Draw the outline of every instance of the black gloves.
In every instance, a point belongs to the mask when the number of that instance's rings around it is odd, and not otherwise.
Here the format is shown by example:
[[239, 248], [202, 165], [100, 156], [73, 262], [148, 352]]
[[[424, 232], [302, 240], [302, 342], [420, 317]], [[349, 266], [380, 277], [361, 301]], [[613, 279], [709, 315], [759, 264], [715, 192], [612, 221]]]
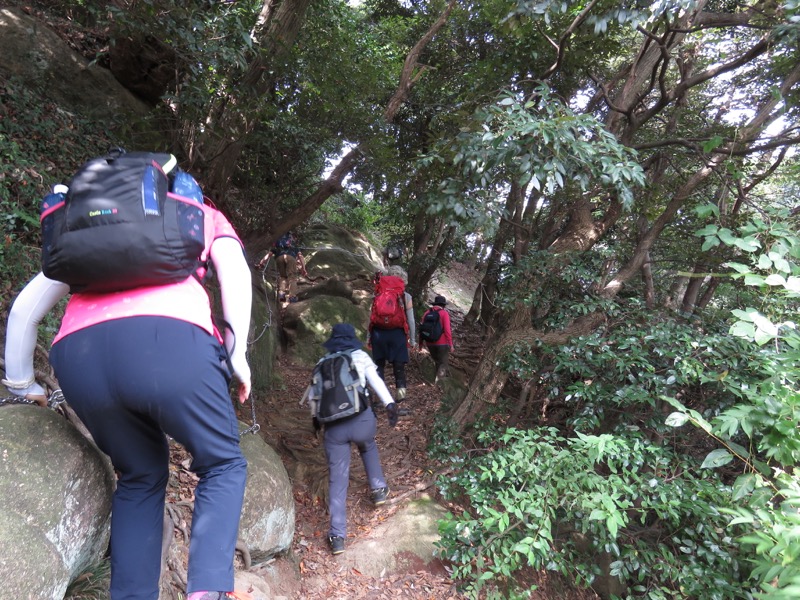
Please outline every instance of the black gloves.
[[321, 428], [321, 424], [317, 417], [312, 417], [312, 423], [315, 435], [316, 436], [319, 432]]
[[388, 419], [388, 423], [390, 427], [394, 428], [398, 421], [398, 410], [397, 405], [394, 401], [386, 406], [386, 410]]

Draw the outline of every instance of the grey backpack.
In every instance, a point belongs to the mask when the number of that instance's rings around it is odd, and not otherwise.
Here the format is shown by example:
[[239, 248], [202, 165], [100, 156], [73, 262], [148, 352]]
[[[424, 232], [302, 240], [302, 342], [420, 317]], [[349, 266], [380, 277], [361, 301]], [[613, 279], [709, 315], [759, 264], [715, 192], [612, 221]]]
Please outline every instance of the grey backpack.
[[328, 354], [319, 360], [312, 371], [311, 392], [311, 397], [315, 398], [315, 406], [314, 415], [320, 423], [328, 423], [352, 416], [364, 410], [368, 405], [364, 388], [360, 384], [359, 376], [352, 359], [352, 350]]

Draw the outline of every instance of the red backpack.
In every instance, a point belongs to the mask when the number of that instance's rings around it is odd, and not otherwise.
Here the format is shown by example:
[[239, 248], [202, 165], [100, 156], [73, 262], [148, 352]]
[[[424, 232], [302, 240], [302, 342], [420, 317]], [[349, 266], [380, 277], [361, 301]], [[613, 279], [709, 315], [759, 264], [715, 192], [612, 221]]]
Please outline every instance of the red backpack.
[[382, 276], [376, 281], [375, 294], [372, 306], [370, 320], [370, 327], [381, 329], [390, 329], [403, 328], [407, 333], [408, 327], [405, 312], [405, 285], [402, 279], [396, 276]]

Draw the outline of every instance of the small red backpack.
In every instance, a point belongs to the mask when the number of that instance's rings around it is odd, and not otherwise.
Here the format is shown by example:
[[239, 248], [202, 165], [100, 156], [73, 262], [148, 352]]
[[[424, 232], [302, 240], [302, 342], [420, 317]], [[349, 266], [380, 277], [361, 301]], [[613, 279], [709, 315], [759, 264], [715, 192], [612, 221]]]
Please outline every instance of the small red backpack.
[[373, 301], [370, 318], [370, 326], [380, 329], [390, 329], [403, 328], [407, 333], [408, 327], [405, 312], [405, 284], [399, 276], [382, 276], [376, 281], [375, 292], [375, 297]]

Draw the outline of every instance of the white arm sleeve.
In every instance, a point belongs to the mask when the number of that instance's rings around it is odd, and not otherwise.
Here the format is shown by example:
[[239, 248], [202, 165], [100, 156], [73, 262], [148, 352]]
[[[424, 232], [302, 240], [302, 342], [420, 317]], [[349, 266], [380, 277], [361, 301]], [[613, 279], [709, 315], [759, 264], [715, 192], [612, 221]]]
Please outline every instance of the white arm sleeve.
[[3, 382], [14, 395], [21, 396], [32, 394], [45, 394], [44, 390], [35, 382], [33, 360], [37, 340], [38, 326], [44, 316], [65, 296], [69, 293], [69, 285], [52, 280], [39, 272], [23, 289], [15, 300], [9, 313], [5, 346], [5, 368], [6, 378]]
[[240, 243], [235, 238], [223, 237], [214, 241], [210, 255], [220, 283], [222, 305], [224, 318], [231, 329], [223, 332], [226, 346], [231, 355], [231, 361], [235, 375], [240, 382], [250, 388], [251, 374], [246, 355], [251, 314], [252, 296], [251, 273]]
[[373, 362], [373, 364], [365, 369], [366, 380], [369, 385], [378, 396], [385, 407], [394, 402], [390, 392], [384, 381], [377, 373], [377, 369]]
[[412, 296], [406, 292], [405, 294], [406, 308], [406, 315], [408, 326], [408, 334], [412, 347], [417, 347], [416, 328], [413, 306]]

